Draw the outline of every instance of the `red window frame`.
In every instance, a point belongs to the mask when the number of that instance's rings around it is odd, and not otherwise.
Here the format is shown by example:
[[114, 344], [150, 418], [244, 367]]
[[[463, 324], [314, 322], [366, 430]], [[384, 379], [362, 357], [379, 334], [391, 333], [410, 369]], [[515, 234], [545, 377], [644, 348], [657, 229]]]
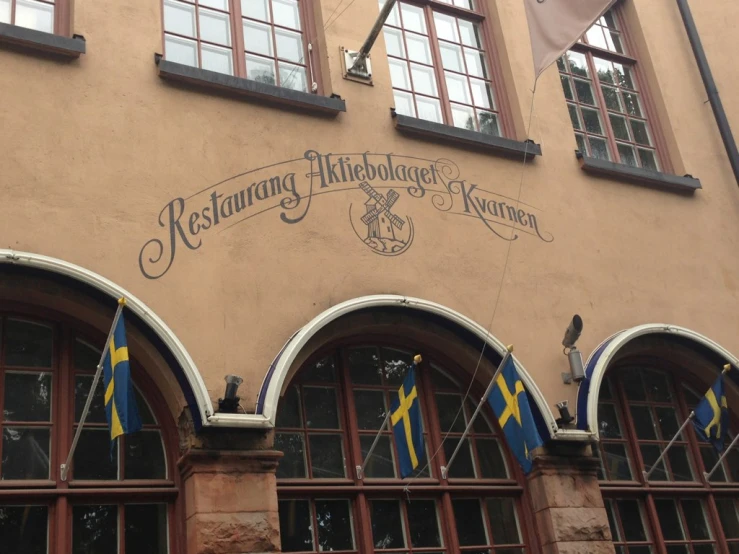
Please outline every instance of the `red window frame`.
[[[70, 7], [71, 0], [32, 0], [33, 2], [53, 7], [54, 12], [53, 19], [53, 29], [51, 33], [56, 35], [67, 36], [71, 36]], [[18, 0], [9, 0], [10, 4], [10, 12], [9, 24], [16, 25], [16, 12]]]
[[[416, 381], [424, 422], [424, 430], [428, 454], [438, 453], [430, 466], [431, 476], [420, 476], [414, 481], [412, 497], [421, 500], [435, 499], [442, 543], [440, 547], [412, 547], [408, 535], [408, 516], [404, 508], [402, 512], [407, 543], [404, 552], [457, 552], [504, 549], [512, 549], [522, 553], [536, 553], [538, 546], [533, 530], [533, 514], [525, 489], [525, 479], [519, 466], [506, 447], [503, 435], [488, 407], [483, 407], [487, 418], [493, 427], [493, 434], [472, 430], [467, 440], [473, 445], [472, 458], [479, 474], [479, 463], [475, 441], [495, 436], [499, 439], [503, 458], [508, 469], [508, 478], [454, 478], [454, 465], [448, 479], [441, 479], [440, 466], [446, 463], [444, 448], [440, 449], [442, 434], [434, 396], [440, 390], [431, 383], [430, 364], [439, 365], [462, 385], [456, 390], [462, 397], [469, 383], [469, 375], [440, 353], [429, 348], [398, 341], [395, 337], [367, 335], [360, 339], [339, 341], [321, 349], [311, 356], [295, 374], [289, 387], [301, 382], [301, 372], [327, 356], [335, 355], [340, 425], [341, 431], [330, 431], [343, 434], [346, 478], [277, 478], [278, 500], [293, 500], [350, 499], [355, 533], [355, 549], [345, 552], [384, 552], [373, 545], [371, 506], [373, 500], [406, 500], [404, 489], [408, 480], [397, 478], [358, 478], [355, 469], [363, 460], [359, 436], [373, 436], [378, 432], [359, 430], [353, 391], [357, 389], [382, 391], [387, 393], [397, 391], [397, 385], [378, 385], [352, 384], [346, 350], [353, 347], [372, 346], [424, 353], [424, 360], [416, 373]], [[466, 499], [480, 500], [489, 546], [459, 546], [452, 502]], [[495, 546], [489, 519], [485, 518], [488, 508], [485, 502], [486, 498], [504, 498], [513, 500], [522, 543]], [[467, 402], [469, 415], [483, 392], [475, 382]], [[276, 427], [277, 432], [310, 432], [306, 428]], [[305, 451], [305, 467], [310, 467], [310, 455]], [[312, 512], [313, 529], [318, 529], [318, 521]], [[397, 460], [394, 443], [391, 438], [390, 443]], [[461, 433], [450, 433], [450, 438], [457, 436]], [[386, 431], [382, 435], [390, 437], [390, 432]], [[316, 434], [327, 431], [315, 429]], [[455, 465], [462, 459], [458, 456]]]
[[[512, 137], [514, 130], [510, 115], [510, 106], [505, 93], [505, 86], [502, 80], [502, 70], [489, 22], [487, 3], [483, 0], [471, 0], [473, 9], [458, 6], [457, 4], [466, 3], [459, 0], [445, 2], [441, 0], [398, 0], [392, 12], [397, 15], [403, 3], [423, 9], [426, 31], [430, 47], [437, 94], [440, 104], [443, 124], [454, 126], [454, 117], [452, 111], [452, 104], [467, 105], [477, 112], [478, 108], [493, 113], [497, 117], [499, 136]], [[475, 102], [472, 91], [467, 87], [470, 98], [469, 103], [452, 101], [445, 80], [440, 43], [450, 42], [439, 38], [434, 19], [434, 13], [450, 16], [479, 25], [481, 48], [474, 48], [484, 53], [483, 69], [488, 75], [478, 79], [490, 82], [494, 99], [494, 106], [483, 108]], [[408, 54], [406, 34], [410, 32], [401, 21], [400, 26], [392, 25], [392, 13], [384, 27], [385, 30], [402, 30], [405, 57], [392, 56], [388, 51], [389, 61], [394, 59], [408, 63]], [[412, 94], [417, 118], [416, 96], [428, 96], [414, 91], [413, 85], [408, 89], [393, 87], [393, 91]], [[468, 68], [464, 54], [462, 60], [465, 70], [456, 75], [475, 78]], [[478, 122], [475, 130], [479, 130], [479, 115]]]
[[[715, 474], [709, 482], [703, 476], [703, 471], [710, 471], [717, 458], [710, 445], [699, 440], [692, 426], [687, 427], [682, 438], [674, 444], [685, 449], [694, 477], [692, 481], [656, 480], [657, 468], [646, 482], [642, 474], [646, 466], [640, 447], [656, 443], [663, 449], [670, 437], [664, 440], [645, 440], [637, 436], [637, 429], [631, 410], [633, 406], [650, 408], [653, 418], [657, 418], [657, 409], [674, 410], [678, 427], [686, 419], [693, 404], [700, 398], [711, 384], [699, 382], [681, 368], [656, 358], [635, 357], [624, 361], [608, 372], [604, 385], [610, 388], [611, 397], [600, 401], [600, 405], [615, 406], [621, 423], [623, 439], [601, 438], [597, 452], [603, 461], [608, 444], [626, 444], [626, 453], [631, 465], [632, 479], [610, 480], [605, 468], [600, 471], [600, 487], [607, 504], [614, 542], [618, 552], [623, 553], [627, 548], [649, 546], [654, 554], [669, 554], [668, 547], [685, 548], [691, 554], [701, 554], [708, 547], [700, 545], [713, 545], [714, 552], [736, 552], [739, 548], [739, 452], [731, 453], [721, 466], [727, 481], [719, 482]], [[652, 371], [667, 378], [672, 388], [672, 400], [656, 400], [650, 392], [646, 400], [635, 400], [627, 394], [627, 384], [632, 374], [626, 373], [637, 368]], [[639, 502], [648, 534], [644, 540], [628, 540], [624, 531], [624, 519], [619, 509], [613, 510], [613, 503], [625, 500]], [[674, 505], [677, 525], [681, 526], [686, 538], [665, 537], [659, 517], [660, 510], [670, 505]], [[692, 538], [691, 524], [696, 528], [696, 513], [687, 509], [696, 506], [696, 500], [700, 501], [711, 538]], [[736, 519], [727, 538], [727, 530], [723, 525], [720, 507], [726, 510], [730, 502], [734, 503]], [[735, 414], [731, 414], [730, 432], [739, 432], [739, 421]], [[599, 411], [599, 425], [612, 418], [607, 418]], [[672, 471], [669, 453], [665, 467]], [[663, 424], [654, 419], [655, 430]], [[728, 477], [731, 470], [734, 478]]]
[[[231, 50], [231, 75], [242, 78], [248, 78], [246, 55], [253, 55], [272, 60], [277, 66], [280, 60], [305, 68], [307, 91], [323, 95], [323, 87], [318, 75], [319, 59], [316, 55], [317, 49], [317, 30], [314, 9], [309, 0], [297, 0], [300, 20], [303, 54], [301, 63], [278, 57], [275, 32], [280, 29], [290, 32], [296, 32], [296, 30], [278, 25], [274, 22], [272, 0], [266, 0], [269, 13], [269, 21], [252, 19], [243, 14], [241, 0], [224, 0], [228, 6], [228, 11], [216, 8], [201, 0], [171, 0], [175, 2], [193, 7], [195, 11], [195, 37], [183, 35], [166, 29], [165, 16], [165, 1], [162, 0], [161, 9], [163, 37], [162, 35], [162, 45], [165, 60], [167, 58], [166, 40], [168, 36], [196, 43], [198, 67], [203, 69], [202, 56], [202, 45], [206, 44], [218, 48]], [[206, 41], [201, 38], [199, 12], [201, 8], [227, 16], [229, 21], [230, 46]], [[271, 31], [271, 55], [246, 51], [243, 26], [246, 22], [269, 27]], [[279, 67], [275, 71], [275, 86], [281, 86]]]
[[[143, 427], [161, 431], [167, 475], [166, 479], [75, 480], [73, 466], [66, 482], [60, 479], [60, 466], [66, 460], [75, 430], [75, 376], [89, 373], [73, 366], [75, 339], [80, 339], [92, 345], [102, 345], [106, 337], [98, 331], [63, 314], [7, 302], [0, 314], [0, 324], [9, 317], [51, 326], [53, 332], [52, 368], [5, 366], [5, 341], [0, 339], [0, 384], [4, 384], [6, 371], [50, 372], [52, 376], [52, 403], [49, 423], [0, 422], [0, 427], [22, 425], [51, 427], [49, 466], [50, 479], [36, 480], [0, 480], [0, 506], [46, 506], [48, 510], [48, 554], [69, 554], [72, 548], [72, 511], [75, 505], [118, 505], [119, 552], [124, 552], [124, 515], [119, 508], [129, 504], [167, 504], [167, 533], [170, 554], [178, 553], [181, 547], [179, 518], [182, 511], [182, 499], [178, 494], [180, 480], [176, 465], [179, 440], [170, 414], [163, 407], [167, 405], [156, 387], [135, 359], [131, 359], [132, 377], [139, 391], [146, 401], [157, 423]], [[124, 441], [118, 447], [120, 474], [123, 475]], [[0, 389], [0, 415], [4, 409], [4, 385]], [[0, 325], [0, 333], [4, 333], [4, 325]], [[0, 441], [0, 461], [3, 446]], [[125, 441], [125, 435], [118, 440]]]
[[[658, 171], [670, 174], [673, 170], [668, 153], [665, 139], [657, 120], [655, 107], [642, 66], [638, 59], [638, 50], [629, 32], [623, 12], [623, 2], [620, 2], [609, 11], [607, 16], [612, 17], [617, 27], [614, 34], [618, 35], [623, 52], [619, 52], [590, 44], [586, 35], [599, 27], [603, 33], [608, 33], [609, 29], [601, 26], [598, 21], [569, 51], [584, 55], [586, 59], [589, 76], [584, 78], [591, 81], [595, 99], [596, 107], [579, 101], [577, 93], [573, 88], [569, 98], [565, 87], [566, 101], [568, 105], [574, 107], [579, 117], [579, 121], [570, 107], [570, 116], [578, 139], [578, 148], [584, 156], [603, 157], [592, 153], [589, 145], [585, 145], [588, 136], [606, 141], [609, 154], [608, 160], [618, 163], [626, 163], [618, 149], [618, 143], [632, 147], [638, 166], [648, 168], [639, 158], [639, 149], [653, 151]], [[623, 86], [616, 82], [602, 81], [598, 74], [596, 58], [604, 61], [622, 65], [629, 68], [634, 87]], [[598, 111], [602, 128], [600, 133], [586, 131], [582, 108], [584, 106]], [[651, 145], [636, 143], [634, 132], [630, 125], [630, 120], [644, 121]], [[625, 118], [629, 137], [617, 139], [609, 114]], [[614, 93], [619, 99], [622, 111], [609, 108], [602, 87], [604, 85], [618, 91]], [[564, 88], [564, 80], [579, 77], [569, 66], [564, 64], [567, 53], [557, 63]], [[637, 110], [633, 112], [629, 109], [630, 102], [625, 99], [624, 93], [637, 95], [641, 100], [636, 102]], [[585, 136], [584, 140], [580, 141], [580, 136]]]

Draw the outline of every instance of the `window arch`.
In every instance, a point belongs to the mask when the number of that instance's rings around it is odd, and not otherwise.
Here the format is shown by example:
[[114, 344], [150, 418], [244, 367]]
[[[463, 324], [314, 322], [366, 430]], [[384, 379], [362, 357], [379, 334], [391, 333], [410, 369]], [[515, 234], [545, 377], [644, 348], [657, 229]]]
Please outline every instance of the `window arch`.
[[[646, 359], [609, 370], [600, 389], [598, 423], [601, 436], [598, 452], [601, 462], [599, 475], [615, 546], [618, 554], [647, 554], [707, 554], [721, 552], [739, 554], [739, 452], [732, 451], [708, 482], [702, 472], [711, 470], [718, 458], [710, 445], [699, 440], [690, 424], [651, 475], [648, 483], [643, 479], [642, 470], [649, 470], [710, 385], [698, 383], [661, 361]], [[735, 416], [731, 421], [730, 434], [739, 432]]]
[[[416, 373], [426, 445], [426, 459], [439, 449], [437, 457], [425, 468], [418, 468], [408, 501], [404, 488], [409, 479], [400, 480], [395, 447], [391, 432], [386, 427], [361, 479], [357, 477], [356, 466], [361, 466], [417, 349], [409, 345], [389, 341], [347, 342], [321, 351], [304, 363], [287, 388], [278, 408], [274, 448], [285, 452], [277, 470], [280, 524], [283, 552], [314, 552], [326, 550], [353, 552], [493, 552], [507, 554], [523, 554], [530, 551], [527, 525], [529, 510], [523, 491], [521, 472], [505, 451], [500, 432], [486, 408], [477, 419], [446, 480], [440, 478], [440, 467], [456, 446], [476, 405], [471, 396], [455, 423], [467, 387], [451, 363], [423, 348], [424, 359]], [[440, 448], [446, 432], [450, 435]]]
[[104, 336], [72, 321], [41, 312], [18, 310], [0, 313], [0, 424], [3, 438], [0, 448], [0, 541], [3, 551], [31, 554], [56, 554], [104, 552], [168, 554], [176, 551], [175, 521], [176, 481], [170, 447], [175, 439], [169, 415], [159, 410], [164, 403], [133, 359], [131, 364], [138, 405], [143, 425], [142, 431], [121, 437], [112, 452], [105, 418], [102, 379], [97, 389], [66, 481], [61, 481], [59, 466], [65, 461], [100, 357]]

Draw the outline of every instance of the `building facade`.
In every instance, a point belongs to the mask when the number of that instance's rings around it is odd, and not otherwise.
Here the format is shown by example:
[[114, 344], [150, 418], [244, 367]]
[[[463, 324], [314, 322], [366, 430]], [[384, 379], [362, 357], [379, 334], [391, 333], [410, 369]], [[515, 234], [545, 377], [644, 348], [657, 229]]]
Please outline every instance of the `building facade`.
[[[369, 77], [357, 79], [346, 71], [381, 10], [377, 0], [0, 0], [0, 189], [5, 209], [0, 220], [0, 427], [0, 552], [34, 554], [344, 552], [547, 554], [739, 554], [739, 450], [730, 453], [709, 479], [718, 454], [688, 426], [647, 480], [644, 476], [726, 363], [730, 434], [739, 433], [739, 193], [677, 5], [673, 0], [621, 0], [535, 82], [524, 3], [519, 0], [400, 0], [371, 50]], [[111, 451], [101, 388], [96, 389], [67, 480], [61, 476], [119, 297], [125, 297], [129, 353], [143, 429], [118, 441]], [[533, 470], [524, 476], [487, 406], [464, 437], [468, 421], [510, 343], [544, 446], [535, 452]], [[730, 123], [739, 127], [737, 2], [693, 2], [691, 8]], [[400, 479], [391, 431], [381, 425], [414, 354], [422, 354], [417, 380], [427, 453], [413, 478]], [[577, 346], [585, 359], [585, 379], [575, 383], [560, 342], [575, 313], [585, 321]], [[226, 374], [241, 377], [238, 407], [223, 406]], [[441, 470], [459, 443], [459, 455], [447, 476]]]

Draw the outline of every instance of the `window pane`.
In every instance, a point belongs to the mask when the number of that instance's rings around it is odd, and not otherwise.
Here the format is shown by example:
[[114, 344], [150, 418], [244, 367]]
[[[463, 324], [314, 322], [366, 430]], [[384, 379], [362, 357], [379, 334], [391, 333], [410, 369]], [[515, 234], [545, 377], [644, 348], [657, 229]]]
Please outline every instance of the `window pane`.
[[336, 394], [336, 389], [327, 387], [311, 387], [305, 386], [303, 390], [306, 421], [306, 427], [320, 429], [340, 429], [338, 408]]
[[[401, 385], [413, 361], [413, 357], [408, 353], [396, 349], [382, 348], [382, 357], [384, 360], [383, 375], [387, 385]], [[429, 103], [430, 109], [437, 113], [440, 121], [440, 109], [438, 101], [429, 99], [417, 98], [417, 103], [419, 107], [419, 117], [423, 117], [421, 102]]]
[[2, 480], [21, 479], [49, 479], [50, 429], [11, 427], [4, 427], [3, 434], [2, 464], [0, 468]]
[[492, 542], [497, 545], [514, 544], [518, 544], [522, 543], [519, 527], [515, 503], [514, 499], [508, 498], [489, 498], [486, 500], [487, 506], [489, 523], [492, 531]]
[[569, 77], [565, 75], [560, 75], [560, 78], [563, 89], [564, 95], [567, 100], [574, 100], [574, 97], [572, 89], [572, 85]]
[[384, 34], [387, 52], [389, 56], [405, 57], [405, 51], [401, 31], [396, 29], [392, 29], [385, 27], [383, 32]]
[[587, 145], [585, 141], [585, 137], [584, 136], [580, 134], [576, 134], [575, 136], [578, 148], [579, 151], [584, 154], [588, 154], [588, 150]]
[[674, 445], [676, 446], [671, 447], [667, 454], [672, 472], [672, 479], [679, 481], [694, 481], [693, 474], [686, 447]]
[[335, 365], [333, 356], [328, 356], [310, 365], [301, 372], [303, 382], [336, 382], [336, 376]]
[[206, 41], [227, 46], [231, 46], [229, 15], [201, 8], [199, 12], [200, 38]]
[[478, 48], [482, 48], [482, 39], [479, 26], [469, 21], [458, 19], [462, 43], [468, 46], [472, 46]]
[[[717, 463], [719, 457], [713, 447], [709, 445], [700, 445], [700, 451], [704, 469], [707, 472], [711, 470]], [[710, 481], [713, 482], [726, 482], [726, 476], [722, 463], [711, 476]]]
[[201, 44], [201, 48], [202, 68], [207, 70], [230, 75], [233, 75], [232, 58], [232, 54], [231, 50], [217, 47], [205, 44]]
[[164, 27], [165, 31], [174, 33], [190, 37], [196, 37], [195, 11], [195, 7], [189, 4], [172, 0], [164, 0]]
[[317, 500], [315, 504], [318, 534], [319, 551], [350, 550], [354, 548], [354, 541], [353, 524], [350, 509], [350, 504], [348, 500]]
[[449, 98], [451, 101], [460, 102], [467, 104], [471, 103], [470, 98], [470, 94], [468, 86], [468, 81], [466, 77], [445, 71], [445, 77]]
[[477, 50], [466, 48], [465, 47], [464, 52], [467, 69], [467, 73], [472, 76], [484, 78], [488, 78], [488, 73], [487, 71], [483, 53]]
[[444, 43], [440, 43], [439, 48], [441, 53], [442, 65], [445, 69], [461, 73], [464, 72], [464, 64], [462, 60], [462, 51], [461, 47], [453, 44]]
[[650, 150], [638, 149], [640, 161], [643, 168], [658, 171], [659, 168], [656, 159], [654, 151]]
[[291, 427], [302, 427], [302, 421], [300, 399], [300, 395], [298, 387], [293, 385], [289, 387], [285, 394], [279, 403], [276, 421], [276, 427], [280, 428]]
[[276, 476], [279, 478], [299, 478], [306, 477], [305, 456], [304, 438], [302, 434], [294, 433], [276, 433], [275, 436], [274, 446], [275, 450], [281, 451], [285, 454], [279, 461]]
[[654, 440], [658, 439], [656, 428], [651, 409], [645, 406], [634, 406], [632, 405], [630, 409], [637, 436], [639, 439]]
[[623, 92], [623, 97], [627, 112], [633, 116], [642, 116], [642, 113], [639, 101], [638, 94], [634, 93]]
[[568, 51], [567, 55], [569, 67], [572, 74], [588, 77], [589, 75], [589, 71], [585, 55], [577, 52], [572, 51]]
[[228, 0], [199, 0], [199, 5], [202, 6], [210, 7], [224, 11], [229, 11], [229, 4]]
[[311, 465], [314, 478], [342, 478], [346, 477], [342, 443], [343, 443], [341, 435], [310, 435], [309, 441], [311, 456]]
[[434, 13], [433, 17], [438, 38], [458, 43], [460, 41], [455, 18], [450, 16], [438, 13]]
[[655, 503], [660, 526], [665, 540], [681, 540], [685, 538], [681, 519], [678, 511], [676, 501], [668, 499], [656, 499]]
[[124, 479], [166, 479], [167, 475], [165, 457], [161, 433], [157, 431], [142, 431], [126, 436], [125, 441], [126, 446]]
[[[436, 78], [433, 68], [417, 64], [410, 63], [413, 84], [413, 91], [431, 96], [438, 96], [436, 84]], [[395, 87], [395, 83], [393, 80], [393, 84]]]
[[694, 499], [682, 499], [681, 504], [687, 525], [690, 539], [695, 540], [706, 540], [712, 538], [708, 525], [702, 501]]
[[479, 500], [475, 499], [457, 499], [452, 501], [453, 508], [457, 530], [458, 539], [461, 546], [468, 546], [487, 545], [488, 542], [481, 512], [481, 508]]
[[364, 430], [379, 430], [384, 422], [387, 415], [385, 403], [385, 394], [383, 391], [371, 390], [354, 390], [355, 410], [359, 429]]
[[436, 510], [436, 502], [432, 500], [416, 500], [406, 504], [410, 529], [410, 536], [411, 544], [414, 548], [425, 547], [440, 547], [442, 544], [438, 518]]
[[406, 34], [406, 44], [408, 52], [408, 56], [410, 60], [420, 62], [431, 66], [432, 62], [428, 40], [426, 37], [414, 36]]
[[[272, 0], [272, 8], [275, 24], [299, 30], [301, 29], [299, 9], [297, 0]], [[252, 0], [242, 0], [242, 6], [244, 2], [249, 2]]]
[[[589, 137], [588, 140], [590, 147], [590, 151], [592, 156], [596, 158], [601, 159], [610, 160], [610, 156], [608, 147], [606, 141], [602, 139], [598, 139], [593, 137]], [[583, 113], [588, 110], [583, 110], [582, 109]]]
[[73, 458], [73, 475], [75, 480], [114, 480], [118, 478], [118, 440], [114, 444], [111, 450], [110, 432], [105, 428], [95, 429], [83, 429]]
[[273, 56], [273, 48], [272, 35], [270, 26], [250, 21], [243, 21], [244, 44], [245, 50], [251, 52], [268, 56]]
[[101, 355], [101, 351], [85, 342], [76, 338], [74, 346], [73, 362], [76, 369], [84, 370], [94, 372], [100, 360]]
[[623, 372], [623, 377], [621, 380], [625, 389], [626, 395], [629, 400], [647, 400], [646, 392], [644, 386], [641, 372], [632, 369]]
[[48, 546], [48, 508], [44, 506], [0, 506], [0, 543], [3, 552], [23, 554], [46, 554]]
[[470, 78], [470, 85], [472, 93], [472, 96], [475, 106], [490, 109], [495, 108], [494, 97], [492, 87], [490, 83], [478, 79]]
[[19, 26], [29, 28], [48, 33], [53, 33], [54, 29], [54, 6], [32, 0], [16, 0], [15, 24]]
[[51, 413], [51, 404], [52, 382], [50, 373], [23, 373], [7, 372], [5, 376], [5, 392], [4, 421], [50, 421]]
[[9, 24], [11, 20], [11, 0], [0, 0], [0, 22]]
[[[619, 116], [613, 114], [609, 114], [609, 117], [614, 134], [615, 138], [617, 139], [629, 141], [630, 137], [627, 123], [625, 117]], [[633, 154], [633, 148], [632, 150], [632, 156], [635, 160], [635, 156]]]
[[403, 21], [403, 25], [405, 29], [419, 33], [426, 34], [425, 16], [422, 8], [404, 3], [400, 3]]
[[[476, 477], [471, 455], [470, 448], [469, 439], [465, 439], [464, 443], [459, 450], [449, 473], [449, 478], [472, 478]], [[447, 463], [460, 439], [449, 437], [443, 444], [444, 453]]]
[[466, 425], [466, 418], [464, 413], [461, 409], [462, 399], [461, 394], [436, 393], [435, 396], [441, 432], [444, 433], [451, 432], [460, 433], [464, 432]]
[[580, 117], [579, 112], [576, 105], [567, 103], [568, 109], [572, 125], [575, 130], [582, 130], [583, 128], [582, 124], [580, 121]]
[[739, 539], [739, 515], [736, 506], [736, 502], [734, 499], [726, 498], [716, 498], [716, 504], [725, 537], [731, 539]]
[[617, 504], [626, 541], [648, 541], [648, 536], [646, 530], [641, 503], [635, 500], [618, 500]]
[[365, 468], [365, 477], [370, 478], [396, 478], [394, 461], [390, 441], [390, 436], [381, 436], [371, 456], [367, 461], [367, 456], [375, 437], [370, 435], [361, 435], [360, 441], [362, 456], [362, 460], [366, 460], [367, 464]]
[[602, 438], [607, 439], [618, 439], [623, 438], [622, 434], [621, 425], [614, 405], [607, 403], [600, 403], [598, 407], [599, 431]]
[[634, 167], [638, 167], [638, 165], [633, 147], [621, 143], [617, 143], [617, 147], [621, 163], [627, 165]]
[[593, 91], [592, 87], [590, 82], [577, 79], [574, 79], [575, 88], [579, 102], [590, 105], [596, 105], [595, 97]]
[[275, 34], [277, 49], [277, 56], [284, 59], [298, 63], [302, 63], [304, 59], [302, 36], [300, 33], [279, 29], [275, 29]]
[[246, 60], [247, 78], [262, 83], [272, 85], [276, 85], [276, 75], [273, 61], [249, 55], [246, 55]]
[[117, 506], [107, 505], [99, 505], [93, 506], [82, 505], [72, 507], [72, 554], [108, 553], [114, 553], [118, 551], [118, 525]]
[[[649, 471], [658, 459], [662, 449], [656, 445], [640, 445], [640, 449], [644, 463], [645, 470]], [[664, 458], [650, 475], [650, 480], [659, 481], [667, 480], [667, 476], [665, 470]]]
[[488, 478], [504, 479], [508, 477], [506, 466], [501, 450], [499, 442], [495, 439], [481, 439], [477, 438], [475, 442], [477, 447], [478, 461], [481, 473], [481, 477]]
[[[381, 384], [381, 373], [379, 365], [379, 353], [377, 348], [371, 347], [365, 348], [354, 348], [349, 350], [348, 355], [348, 360], [351, 379], [354, 384]], [[396, 101], [396, 111], [397, 109], [397, 99]]]
[[590, 133], [603, 134], [603, 131], [600, 118], [600, 114], [598, 110], [587, 109], [582, 107], [581, 110], [585, 125], [585, 130]]
[[279, 500], [280, 535], [283, 552], [308, 551], [314, 550], [312, 533], [313, 529], [310, 510], [310, 505], [308, 500], [299, 500], [292, 499], [288, 500]]
[[167, 504], [127, 504], [125, 508], [125, 554], [166, 554], [168, 550], [167, 517]]
[[416, 101], [418, 112], [418, 118], [438, 123], [442, 123], [441, 109], [439, 101], [435, 99], [431, 99], [417, 96]]
[[604, 458], [603, 463], [607, 467], [609, 474], [609, 479], [614, 480], [632, 480], [633, 478], [630, 461], [626, 452], [626, 448], [625, 444], [603, 443]]
[[[87, 423], [107, 423], [105, 412], [103, 386], [103, 379], [99, 379], [98, 384], [94, 392], [86, 420]], [[75, 422], [79, 422], [92, 385], [93, 380], [93, 376], [78, 376], [75, 377]]]
[[602, 86], [601, 88], [604, 96], [606, 107], [610, 110], [621, 112], [623, 111], [620, 100], [619, 94], [617, 89], [610, 87], [606, 86]]
[[264, 21], [270, 21], [269, 10], [268, 4], [269, 0], [241, 0], [242, 14], [247, 17]]
[[651, 145], [649, 134], [647, 129], [646, 122], [639, 120], [635, 120], [631, 119], [631, 127], [634, 135], [634, 139], [637, 143], [645, 145]]
[[403, 531], [402, 517], [398, 501], [394, 500], [375, 500], [371, 502], [371, 518], [373, 539], [374, 547], [378, 549], [399, 548], [405, 547], [405, 535]]
[[308, 86], [305, 67], [279, 62], [280, 80], [280, 85], [283, 87], [298, 91], [307, 92], [308, 90]]
[[613, 63], [617, 84], [625, 87], [631, 89], [635, 89], [634, 81], [632, 77], [631, 70], [628, 66], [625, 66], [621, 64]]
[[52, 328], [48, 326], [26, 321], [8, 319], [6, 327], [6, 358], [5, 363], [9, 366], [41, 367], [46, 368], [51, 367], [53, 341], [52, 336]]
[[198, 65], [197, 44], [193, 41], [187, 40], [182, 38], [165, 35], [165, 53], [166, 59], [173, 62], [195, 67], [199, 66]]
[[404, 115], [412, 117], [416, 117], [416, 113], [411, 94], [394, 90], [394, 97], [395, 109], [397, 114]]

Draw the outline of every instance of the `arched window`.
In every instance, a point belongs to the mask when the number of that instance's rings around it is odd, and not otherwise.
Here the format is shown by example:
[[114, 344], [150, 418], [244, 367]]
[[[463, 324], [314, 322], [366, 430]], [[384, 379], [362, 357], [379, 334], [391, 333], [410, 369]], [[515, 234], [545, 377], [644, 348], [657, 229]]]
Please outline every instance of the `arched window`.
[[77, 325], [29, 316], [25, 313], [0, 313], [0, 405], [2, 436], [0, 447], [0, 551], [30, 554], [83, 554], [105, 552], [160, 554], [175, 552], [173, 536], [175, 479], [168, 447], [173, 438], [159, 409], [163, 402], [132, 359], [132, 369], [143, 430], [120, 438], [117, 447], [112, 450], [105, 418], [102, 379], [98, 387], [79, 441], [67, 481], [61, 481], [59, 468], [66, 458], [89, 391], [105, 337], [83, 331]]
[[[393, 434], [386, 428], [367, 466], [363, 480], [357, 478], [356, 465], [360, 467], [412, 360], [412, 348], [377, 344], [353, 344], [322, 351], [301, 368], [285, 392], [278, 409], [275, 448], [286, 453], [277, 469], [280, 524], [283, 551], [296, 552], [338, 551], [355, 552], [495, 552], [499, 554], [522, 554], [529, 551], [526, 521], [527, 503], [523, 496], [523, 478], [505, 450], [500, 433], [486, 407], [476, 421], [446, 480], [440, 478], [440, 467], [456, 446], [477, 402], [471, 396], [456, 422], [467, 386], [450, 364], [422, 349], [424, 360], [417, 371], [416, 381], [425, 431], [426, 457], [440, 450], [427, 468], [418, 467], [409, 497], [403, 490], [409, 479], [400, 480]], [[442, 438], [449, 431], [449, 437], [441, 448]]]
[[[693, 383], [676, 372], [668, 372], [651, 363], [615, 368], [609, 372], [601, 388], [599, 406], [601, 486], [605, 500], [617, 553], [701, 554], [722, 553], [739, 554], [739, 452], [733, 450], [708, 482], [702, 475], [713, 467], [718, 458], [710, 444], [699, 441], [691, 425], [687, 427], [651, 475], [648, 484], [644, 481], [642, 470], [649, 470], [710, 385]], [[739, 431], [734, 417], [731, 421], [731, 432]]]

